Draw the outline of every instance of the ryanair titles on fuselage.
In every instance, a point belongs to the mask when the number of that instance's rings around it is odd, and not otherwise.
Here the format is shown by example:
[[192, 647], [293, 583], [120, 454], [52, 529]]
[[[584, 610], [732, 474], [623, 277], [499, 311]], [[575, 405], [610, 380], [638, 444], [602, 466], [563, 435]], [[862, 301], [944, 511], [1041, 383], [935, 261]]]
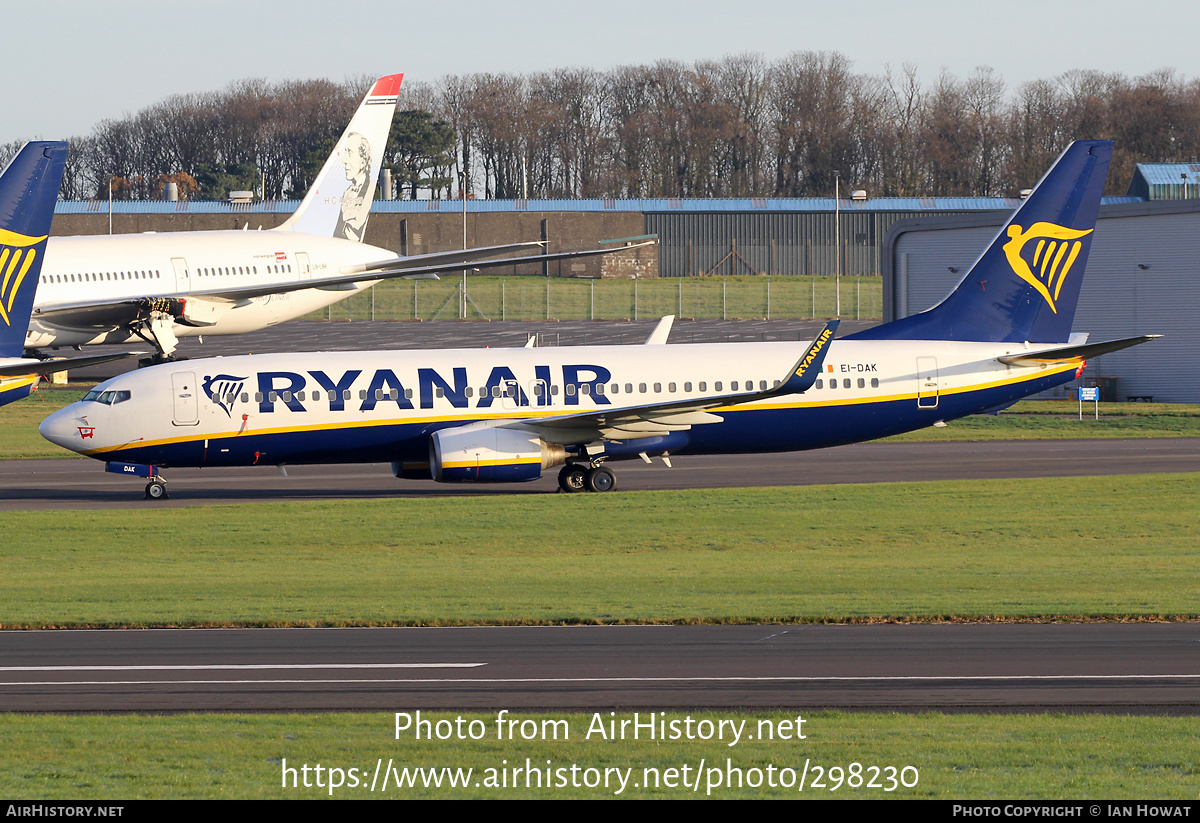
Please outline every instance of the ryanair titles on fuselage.
[[[469, 380], [467, 367], [453, 367], [449, 379], [433, 368], [417, 368], [415, 385], [404, 383], [393, 369], [383, 368], [370, 371], [355, 369], [331, 373], [320, 370], [311, 370], [303, 373], [283, 370], [261, 371], [252, 375], [218, 374], [205, 376], [202, 384], [205, 394], [231, 416], [236, 403], [255, 403], [259, 413], [273, 413], [278, 402], [292, 412], [306, 412], [305, 402], [319, 402], [330, 411], [345, 411], [348, 406], [359, 411], [373, 411], [380, 403], [395, 403], [400, 410], [432, 409], [436, 398], [443, 399], [454, 408], [489, 408], [503, 398], [518, 406], [548, 406], [555, 403], [561, 385], [563, 393], [561, 404], [568, 406], [579, 406], [581, 396], [589, 396], [595, 405], [610, 405], [604, 388], [612, 379], [610, 369], [594, 364], [566, 364], [559, 366], [534, 365], [532, 382], [523, 385], [511, 368], [501, 365], [493, 366], [482, 383]], [[367, 385], [355, 396], [351, 388], [365, 380]], [[252, 400], [247, 390], [251, 385], [256, 389]]]

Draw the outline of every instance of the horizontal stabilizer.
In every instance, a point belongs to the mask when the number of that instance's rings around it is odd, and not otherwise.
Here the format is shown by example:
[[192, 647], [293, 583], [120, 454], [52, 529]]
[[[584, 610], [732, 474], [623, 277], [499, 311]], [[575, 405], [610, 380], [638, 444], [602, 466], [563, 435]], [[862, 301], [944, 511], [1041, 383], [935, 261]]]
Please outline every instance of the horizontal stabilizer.
[[140, 354], [145, 352], [119, 352], [121, 353], [87, 356], [74, 358], [43, 360], [26, 359], [13, 363], [0, 362], [0, 377], [13, 377], [37, 374], [48, 374], [73, 369], [83, 368]]
[[1072, 346], [1039, 351], [1022, 352], [997, 358], [1000, 362], [1010, 365], [1041, 365], [1064, 362], [1079, 358], [1089, 358], [1131, 347], [1161, 337], [1161, 335], [1144, 335], [1135, 337], [1097, 343]]

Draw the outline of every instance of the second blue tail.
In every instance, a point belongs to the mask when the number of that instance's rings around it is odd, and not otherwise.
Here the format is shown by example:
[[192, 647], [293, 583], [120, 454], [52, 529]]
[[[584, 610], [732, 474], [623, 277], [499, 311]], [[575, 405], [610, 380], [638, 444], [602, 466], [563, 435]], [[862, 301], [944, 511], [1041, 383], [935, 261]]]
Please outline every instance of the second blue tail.
[[65, 163], [68, 143], [39, 141], [27, 143], [0, 175], [0, 357], [18, 357], [22, 354], [35, 294]]

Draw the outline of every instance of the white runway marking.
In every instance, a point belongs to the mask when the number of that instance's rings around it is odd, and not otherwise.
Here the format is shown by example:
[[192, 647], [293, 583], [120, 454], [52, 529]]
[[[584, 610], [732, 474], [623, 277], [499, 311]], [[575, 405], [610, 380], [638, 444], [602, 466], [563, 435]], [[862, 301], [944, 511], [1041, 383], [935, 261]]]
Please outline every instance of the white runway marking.
[[298, 670], [321, 669], [387, 669], [410, 668], [414, 669], [437, 668], [472, 668], [487, 665], [486, 663], [382, 663], [378, 664], [225, 664], [203, 665], [87, 665], [65, 666], [18, 666], [0, 667], [0, 673], [26, 671], [157, 671], [230, 670]]
[[[927, 676], [819, 676], [707, 677], [620, 677], [598, 678], [482, 678], [448, 679], [444, 678], [376, 679], [190, 680], [86, 681], [16, 681], [0, 683], [4, 686], [185, 685], [236, 685], [299, 684], [303, 685], [372, 684], [420, 685], [426, 684], [489, 685], [518, 684], [672, 683], [765, 683], [769, 682], [826, 683], [852, 682], [877, 683], [885, 682], [908, 683], [1026, 681], [1032, 682], [1079, 681], [1200, 680], [1200, 674], [1132, 674], [1123, 675]], [[168, 667], [93, 667], [99, 669], [172, 668]], [[279, 666], [274, 668], [337, 668], [318, 666]], [[483, 664], [449, 664], [454, 667], [478, 666]], [[178, 669], [197, 668], [234, 668], [230, 667], [173, 667]], [[393, 668], [411, 664], [382, 664]], [[433, 667], [441, 664], [416, 664]], [[344, 668], [368, 668], [349, 665]], [[86, 670], [90, 667], [75, 667]]]

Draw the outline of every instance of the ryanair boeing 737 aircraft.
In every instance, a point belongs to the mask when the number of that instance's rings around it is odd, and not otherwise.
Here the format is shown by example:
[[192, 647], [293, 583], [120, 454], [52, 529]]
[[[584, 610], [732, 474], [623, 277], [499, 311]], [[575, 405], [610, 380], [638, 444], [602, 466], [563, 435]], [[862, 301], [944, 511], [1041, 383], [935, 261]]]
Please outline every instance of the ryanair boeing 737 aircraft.
[[396, 476], [451, 482], [506, 482], [536, 479], [544, 470], [561, 465], [558, 482], [564, 491], [607, 491], [617, 484], [609, 463], [624, 459], [704, 454], [797, 451], [879, 438], [999, 407], [1073, 379], [1089, 357], [1150, 340], [1140, 337], [1095, 344], [1070, 332], [1111, 152], [1111, 142], [1089, 141], [1071, 144], [945, 301], [925, 312], [836, 340], [832, 322], [810, 344], [760, 343], [666, 345], [665, 323], [644, 346], [270, 354], [164, 364], [114, 378], [44, 421], [40, 433], [61, 446], [106, 462], [110, 471], [148, 477], [147, 497], [166, 495], [159, 468], [391, 461]]

